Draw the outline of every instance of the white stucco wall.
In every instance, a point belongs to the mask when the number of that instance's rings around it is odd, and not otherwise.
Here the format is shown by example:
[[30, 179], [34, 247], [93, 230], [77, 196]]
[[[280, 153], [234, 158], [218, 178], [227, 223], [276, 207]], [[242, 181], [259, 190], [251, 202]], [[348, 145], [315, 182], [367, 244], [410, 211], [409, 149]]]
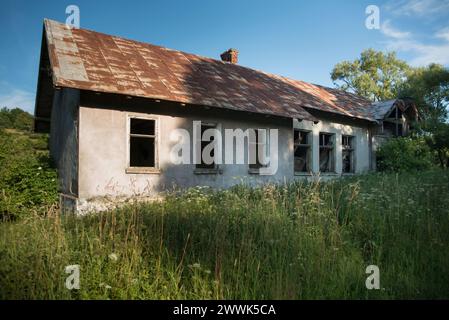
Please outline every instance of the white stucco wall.
[[[314, 172], [318, 172], [318, 159], [319, 153], [318, 142], [319, 132], [336, 133], [336, 172], [332, 174], [321, 174], [330, 177], [341, 174], [341, 134], [351, 135], [355, 137], [355, 172], [359, 173], [369, 170], [369, 137], [367, 128], [322, 121], [316, 124], [309, 121], [286, 120], [277, 124], [270, 123], [269, 117], [266, 121], [254, 120], [248, 113], [238, 117], [227, 117], [222, 119], [209, 115], [191, 117], [188, 112], [183, 116], [172, 116], [87, 107], [80, 106], [79, 115], [79, 194], [80, 200], [108, 196], [122, 196], [155, 195], [160, 191], [176, 187], [209, 186], [216, 188], [228, 187], [242, 181], [252, 184], [262, 183], [270, 181], [287, 181], [293, 179], [303, 179], [304, 176], [294, 174], [293, 161], [293, 127], [313, 131], [312, 166]], [[195, 174], [195, 165], [173, 165], [169, 159], [170, 149], [176, 143], [170, 141], [170, 133], [177, 128], [185, 128], [192, 135], [192, 120], [218, 123], [221, 130], [227, 129], [268, 128], [279, 129], [279, 166], [276, 174], [272, 176], [261, 176], [248, 173], [248, 165], [220, 165], [220, 174]], [[158, 153], [160, 173], [127, 173], [128, 117], [132, 115], [142, 117], [156, 117], [158, 121]]]
[[[218, 120], [207, 116], [199, 117], [174, 117], [162, 115], [93, 108], [80, 107], [79, 161], [80, 165], [79, 178], [79, 196], [83, 199], [102, 196], [124, 195], [128, 196], [154, 194], [159, 191], [176, 187], [205, 186], [210, 186], [215, 188], [228, 187], [241, 181], [251, 183], [261, 183], [275, 180], [279, 181], [293, 173], [293, 159], [288, 150], [293, 147], [293, 140], [291, 123], [282, 127], [270, 124], [261, 124], [250, 120], [252, 116], [245, 116], [249, 120], [235, 119]], [[177, 128], [187, 129], [193, 138], [193, 120], [217, 123], [222, 130], [240, 128], [244, 130], [248, 128], [256, 128], [279, 129], [280, 152], [279, 167], [277, 173], [273, 176], [261, 176], [248, 174], [248, 164], [236, 165], [220, 165], [220, 174], [195, 174], [195, 164], [173, 165], [170, 160], [170, 151], [175, 142], [170, 142], [170, 133]], [[158, 158], [160, 173], [127, 173], [127, 146], [128, 142], [127, 121], [129, 116], [158, 118]]]

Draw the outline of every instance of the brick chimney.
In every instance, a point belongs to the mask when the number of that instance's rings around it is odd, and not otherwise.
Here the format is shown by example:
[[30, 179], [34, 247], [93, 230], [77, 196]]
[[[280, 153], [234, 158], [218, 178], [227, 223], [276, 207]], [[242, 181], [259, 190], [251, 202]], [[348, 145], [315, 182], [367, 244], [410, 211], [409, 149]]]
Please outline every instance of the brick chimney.
[[229, 62], [235, 64], [239, 63], [238, 62], [238, 51], [235, 49], [231, 48], [221, 54], [220, 56], [222, 60], [222, 61]]

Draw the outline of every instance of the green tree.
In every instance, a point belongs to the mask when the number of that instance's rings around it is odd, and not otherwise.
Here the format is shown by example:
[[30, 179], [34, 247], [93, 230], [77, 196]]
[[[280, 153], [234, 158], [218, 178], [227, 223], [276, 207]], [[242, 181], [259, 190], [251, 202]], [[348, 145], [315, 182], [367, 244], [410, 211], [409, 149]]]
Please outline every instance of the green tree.
[[13, 125], [11, 120], [9, 108], [4, 107], [0, 109], [0, 128], [12, 128]]
[[0, 110], [0, 128], [10, 128], [22, 130], [27, 131], [31, 131], [33, 126], [33, 117], [28, 113], [19, 108], [9, 109], [5, 107]]
[[439, 162], [442, 168], [449, 168], [449, 124], [444, 122], [440, 122], [435, 124], [430, 128], [428, 133], [425, 137], [425, 139], [430, 148], [435, 151], [438, 157]]
[[449, 70], [438, 64], [431, 64], [426, 67], [415, 68], [410, 73], [407, 80], [402, 86], [400, 92], [400, 97], [412, 97], [419, 109], [422, 120], [422, 124], [431, 129], [447, 119], [448, 113], [447, 109], [449, 104]]
[[447, 123], [448, 117], [449, 95], [449, 70], [441, 65], [437, 64], [431, 64], [426, 67], [415, 68], [409, 75], [408, 79], [403, 85], [399, 96], [404, 97], [412, 97], [418, 107], [420, 115], [420, 120], [416, 126], [420, 135], [424, 136], [427, 143], [432, 150], [437, 154], [440, 165], [444, 168], [449, 168], [449, 124]]
[[331, 77], [335, 85], [339, 88], [346, 91], [350, 91], [374, 101], [393, 99], [398, 96], [398, 91], [407, 79], [407, 76], [411, 70], [407, 63], [397, 58], [394, 52], [383, 53], [372, 49], [367, 49], [362, 52], [360, 58], [353, 61], [343, 61], [335, 65], [331, 73]]

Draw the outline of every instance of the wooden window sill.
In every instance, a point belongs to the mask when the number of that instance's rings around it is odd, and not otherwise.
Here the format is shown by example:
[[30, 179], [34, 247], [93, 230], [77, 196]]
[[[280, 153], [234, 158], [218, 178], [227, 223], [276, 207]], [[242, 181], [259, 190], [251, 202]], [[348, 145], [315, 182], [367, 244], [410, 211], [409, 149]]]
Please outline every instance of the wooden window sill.
[[195, 168], [194, 170], [194, 174], [199, 175], [211, 175], [222, 174], [223, 172], [223, 170], [218, 168], [211, 169], [203, 168]]
[[312, 176], [313, 174], [314, 173], [306, 172], [294, 172], [294, 175], [297, 176]]
[[257, 175], [261, 174], [260, 173], [260, 169], [250, 168], [248, 170], [248, 174]]
[[160, 169], [156, 168], [144, 167], [129, 167], [124, 171], [128, 174], [159, 174], [161, 173]]

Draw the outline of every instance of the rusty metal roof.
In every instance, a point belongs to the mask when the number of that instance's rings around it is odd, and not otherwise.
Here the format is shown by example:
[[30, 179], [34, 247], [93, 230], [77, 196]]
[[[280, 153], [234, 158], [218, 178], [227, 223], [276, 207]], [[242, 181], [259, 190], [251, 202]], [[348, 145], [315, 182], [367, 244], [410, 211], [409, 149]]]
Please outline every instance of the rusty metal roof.
[[357, 95], [255, 70], [242, 66], [149, 44], [130, 40], [83, 29], [72, 29], [61, 23], [45, 19], [44, 26], [53, 77], [53, 84], [57, 86], [165, 100], [198, 105], [203, 105], [222, 108], [311, 120], [316, 120], [305, 108], [310, 108], [373, 121], [374, 119], [369, 110], [370, 101]]

